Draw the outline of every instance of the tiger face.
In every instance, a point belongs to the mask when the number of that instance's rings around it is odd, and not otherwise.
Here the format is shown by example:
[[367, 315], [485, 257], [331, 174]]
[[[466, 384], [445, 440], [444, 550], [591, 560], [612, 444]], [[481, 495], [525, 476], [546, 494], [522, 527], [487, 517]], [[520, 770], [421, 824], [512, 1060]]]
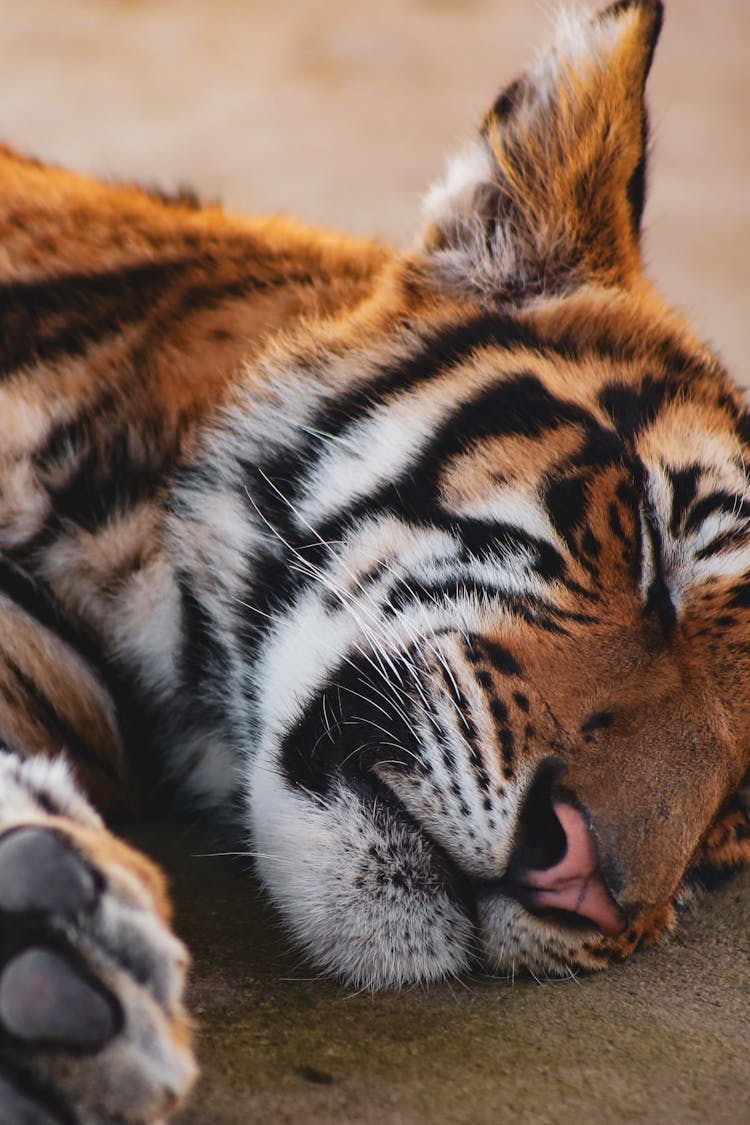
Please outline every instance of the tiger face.
[[591, 21], [566, 20], [555, 48], [497, 99], [475, 140], [427, 197], [425, 230], [417, 248], [385, 268], [372, 299], [354, 314], [298, 335], [273, 353], [276, 393], [239, 409], [216, 440], [242, 450], [255, 530], [254, 606], [263, 624], [246, 628], [254, 745], [243, 769], [251, 842], [261, 876], [296, 937], [316, 963], [361, 986], [397, 985], [466, 971], [558, 973], [606, 965], [673, 927], [676, 909], [701, 885], [748, 862], [750, 833], [743, 789], [750, 764], [750, 549], [747, 414], [718, 360], [653, 292], [641, 273], [639, 230], [644, 197], [646, 133], [643, 91], [662, 17], [657, 0], [624, 0]]

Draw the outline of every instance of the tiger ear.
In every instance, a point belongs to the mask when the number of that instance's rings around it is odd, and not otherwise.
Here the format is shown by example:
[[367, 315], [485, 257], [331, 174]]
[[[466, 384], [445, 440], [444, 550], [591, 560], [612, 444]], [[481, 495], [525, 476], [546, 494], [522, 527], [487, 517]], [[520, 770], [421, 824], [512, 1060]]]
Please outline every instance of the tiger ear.
[[615, 285], [627, 284], [640, 274], [640, 222], [644, 202], [647, 134], [644, 88], [664, 14], [660, 0], [621, 0], [592, 19], [563, 15], [554, 47], [500, 95], [485, 118], [479, 137], [450, 165], [445, 179], [433, 187], [426, 198], [427, 225], [422, 244], [443, 282], [455, 291], [517, 301], [544, 292], [563, 292], [592, 279]]

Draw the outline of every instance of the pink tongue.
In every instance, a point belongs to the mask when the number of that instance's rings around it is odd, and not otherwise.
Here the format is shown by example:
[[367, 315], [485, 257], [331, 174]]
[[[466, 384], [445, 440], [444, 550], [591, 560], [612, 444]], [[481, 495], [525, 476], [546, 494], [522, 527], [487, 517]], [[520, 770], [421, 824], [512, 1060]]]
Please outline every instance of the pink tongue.
[[597, 859], [591, 834], [581, 813], [573, 806], [557, 801], [553, 807], [567, 838], [567, 851], [561, 862], [547, 870], [529, 872], [526, 878], [527, 885], [535, 889], [534, 906], [541, 908], [553, 908], [575, 913], [594, 922], [607, 936], [617, 936], [624, 929], [624, 920], [618, 908], [605, 886], [598, 871]]

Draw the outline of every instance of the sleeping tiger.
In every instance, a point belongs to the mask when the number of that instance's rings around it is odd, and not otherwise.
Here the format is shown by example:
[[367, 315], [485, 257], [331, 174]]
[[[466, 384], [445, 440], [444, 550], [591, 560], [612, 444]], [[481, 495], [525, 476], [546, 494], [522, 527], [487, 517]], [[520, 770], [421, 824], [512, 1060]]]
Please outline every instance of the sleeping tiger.
[[96, 183], [3, 150], [0, 165], [0, 1116], [4, 1123], [103, 1125], [162, 1122], [188, 1090], [195, 1072], [183, 995], [187, 956], [173, 931], [161, 872], [107, 829], [108, 818], [175, 801], [203, 809], [256, 856], [258, 873], [295, 939], [317, 965], [358, 987], [395, 987], [468, 971], [555, 973], [606, 966], [668, 931], [692, 894], [750, 859], [746, 789], [750, 764], [750, 418], [719, 361], [644, 280], [638, 246], [647, 159], [644, 86], [663, 15], [659, 0], [622, 0], [596, 17], [563, 19], [555, 48], [497, 98], [475, 137], [428, 195], [423, 233], [408, 253], [279, 219], [247, 221], [193, 201]]

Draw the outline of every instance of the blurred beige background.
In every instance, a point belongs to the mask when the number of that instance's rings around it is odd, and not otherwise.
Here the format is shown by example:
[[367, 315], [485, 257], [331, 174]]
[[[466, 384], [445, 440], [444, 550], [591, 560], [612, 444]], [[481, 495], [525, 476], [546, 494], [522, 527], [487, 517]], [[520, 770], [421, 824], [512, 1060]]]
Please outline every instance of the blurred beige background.
[[[496, 93], [548, 39], [555, 4], [548, 0], [136, 0], [0, 0], [0, 134], [22, 149], [103, 176], [145, 180], [166, 187], [187, 184], [234, 207], [249, 210], [288, 210], [309, 219], [405, 242], [411, 236], [420, 195]], [[650, 84], [655, 146], [646, 223], [646, 250], [651, 273], [721, 351], [741, 381], [750, 386], [750, 316], [746, 311], [750, 248], [750, 2], [746, 0], [667, 0], [667, 19]]]

